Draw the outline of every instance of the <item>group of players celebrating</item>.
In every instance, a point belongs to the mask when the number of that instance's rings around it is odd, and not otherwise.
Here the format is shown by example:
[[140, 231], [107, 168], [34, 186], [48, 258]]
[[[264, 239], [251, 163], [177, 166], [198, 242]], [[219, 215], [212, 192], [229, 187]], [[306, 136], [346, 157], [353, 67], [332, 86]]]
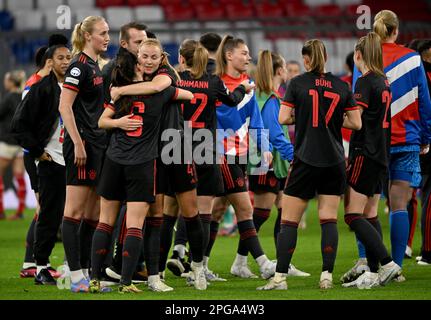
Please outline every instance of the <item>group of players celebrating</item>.
[[[149, 289], [161, 292], [174, 290], [165, 283], [164, 274], [175, 223], [189, 244], [191, 264], [187, 279], [197, 290], [207, 290], [207, 281], [224, 281], [207, 267], [221, 217], [230, 203], [234, 207], [240, 238], [231, 273], [241, 278], [255, 278], [247, 263], [248, 252], [257, 263], [262, 278], [269, 282], [258, 290], [286, 290], [286, 275], [309, 276], [290, 264], [296, 246], [298, 225], [310, 199], [317, 198], [321, 232], [322, 270], [319, 285], [323, 289], [331, 289], [338, 242], [337, 217], [340, 200], [344, 194], [345, 221], [366, 249], [368, 271], [343, 277], [344, 286], [379, 286], [401, 276], [402, 261], [408, 238], [407, 204], [419, 163], [419, 156], [431, 139], [431, 104], [423, 67], [418, 54], [395, 43], [398, 33], [398, 20], [394, 12], [383, 10], [376, 15], [373, 32], [359, 39], [354, 49], [354, 62], [359, 75], [353, 88], [326, 70], [327, 52], [322, 41], [315, 39], [305, 42], [302, 51], [305, 73], [290, 80], [282, 99], [279, 88], [288, 78], [285, 58], [268, 50], [260, 51], [254, 82], [247, 73], [251, 59], [246, 41], [228, 35], [221, 39], [217, 34], [205, 34], [199, 41], [185, 40], [179, 49], [179, 73], [170, 65], [161, 44], [142, 24], [130, 23], [121, 28], [119, 53], [100, 71], [98, 63], [109, 42], [109, 25], [102, 17], [90, 16], [74, 27], [71, 53], [65, 40], [50, 45], [44, 54], [50, 72], [35, 82], [19, 106], [12, 122], [14, 135], [38, 169], [31, 177], [37, 187], [39, 208], [34, 244], [35, 284], [55, 284], [55, 272], [49, 267], [49, 259], [60, 224], [67, 265], [70, 269], [71, 291], [97, 293], [113, 290], [103, 284], [106, 274], [119, 277], [119, 293], [140, 293], [133, 280], [141, 260], [145, 261]], [[387, 174], [389, 179], [392, 254], [385, 248], [377, 215], [377, 206]], [[274, 203], [279, 210], [273, 234], [277, 250], [277, 261], [270, 261], [259, 243], [258, 230], [267, 219]], [[341, 128], [353, 129], [348, 162], [346, 167]], [[295, 123], [295, 144], [290, 143], [287, 126]], [[202, 140], [188, 142], [187, 129]], [[166, 161], [172, 153], [179, 155], [180, 161]], [[421, 256], [427, 261], [429, 252], [424, 251]], [[112, 261], [113, 241], [117, 252]], [[254, 143], [256, 154], [248, 152]], [[204, 160], [193, 157], [205, 153]], [[165, 138], [171, 132], [174, 141]], [[113, 240], [115, 225], [119, 231]], [[254, 193], [253, 204], [248, 190]], [[185, 271], [180, 263], [179, 274]]]

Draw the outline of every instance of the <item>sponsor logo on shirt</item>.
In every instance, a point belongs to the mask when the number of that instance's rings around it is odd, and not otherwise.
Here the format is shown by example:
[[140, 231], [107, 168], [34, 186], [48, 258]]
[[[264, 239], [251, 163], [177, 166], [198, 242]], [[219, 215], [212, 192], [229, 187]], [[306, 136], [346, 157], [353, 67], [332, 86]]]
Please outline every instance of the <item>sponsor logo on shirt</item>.
[[103, 78], [99, 76], [100, 77], [97, 77], [93, 78], [93, 82], [94, 86], [99, 86], [97, 85], [103, 84]]

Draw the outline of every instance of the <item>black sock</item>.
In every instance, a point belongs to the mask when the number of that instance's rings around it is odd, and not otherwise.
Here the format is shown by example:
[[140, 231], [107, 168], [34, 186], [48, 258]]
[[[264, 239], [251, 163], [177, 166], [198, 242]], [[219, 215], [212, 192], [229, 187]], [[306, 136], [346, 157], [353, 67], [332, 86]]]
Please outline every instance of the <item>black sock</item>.
[[143, 237], [141, 229], [137, 228], [128, 228], [127, 230], [126, 237], [124, 242], [122, 255], [123, 261], [122, 266], [122, 270], [120, 283], [124, 285], [130, 285], [132, 281], [132, 277], [136, 267], [141, 250]]
[[26, 242], [25, 246], [26, 246], [24, 262], [28, 263], [32, 263], [35, 262], [34, 259], [34, 247], [35, 231], [35, 227], [37, 219], [36, 213], [29, 227], [26, 238]]
[[275, 221], [274, 228], [274, 237], [275, 247], [277, 247], [277, 239], [278, 235], [280, 232], [280, 226], [281, 222], [282, 210], [281, 208], [278, 208], [278, 212], [277, 217]]
[[202, 213], [200, 216], [202, 224], [203, 232], [203, 249], [206, 250], [210, 240], [210, 230], [212, 214], [206, 214]]
[[192, 256], [193, 262], [201, 262], [203, 259], [203, 233], [201, 219], [198, 213], [196, 216], [188, 218], [184, 217], [186, 228], [187, 236], [189, 243]]
[[79, 236], [78, 232], [81, 221], [79, 220], [68, 217], [63, 217], [62, 228], [62, 236], [63, 244], [68, 265], [71, 271], [76, 271], [81, 269], [80, 256], [80, 247], [79, 242], [80, 244]]
[[100, 275], [102, 271], [103, 264], [105, 260], [106, 256], [110, 251], [110, 247], [112, 235], [113, 227], [107, 224], [103, 223], [98, 223], [97, 227], [94, 233], [92, 242], [91, 261], [91, 279], [100, 279]]
[[294, 252], [296, 247], [297, 239], [297, 235], [298, 223], [291, 221], [285, 220], [281, 220], [280, 227], [280, 231], [278, 235], [277, 244], [277, 259], [276, 272], [281, 273], [288, 273], [290, 263]]
[[338, 240], [337, 219], [320, 219], [321, 229], [321, 251], [323, 263], [322, 266], [322, 272], [326, 271], [332, 274], [334, 266], [337, 252]]
[[124, 212], [120, 210], [120, 215], [118, 220], [117, 222], [119, 226], [119, 231], [115, 245], [115, 250], [113, 260], [113, 265], [117, 272], [121, 274], [122, 266], [122, 257], [123, 247], [125, 239], [127, 233], [127, 229], [126, 222], [127, 214], [126, 209]]
[[[256, 259], [264, 254], [264, 253], [260, 244], [255, 227], [254, 228], [253, 220], [249, 219], [251, 220], [246, 220], [238, 222], [238, 230], [240, 235], [240, 239], [237, 253], [241, 255], [247, 255], [249, 251], [255, 260]], [[240, 252], [239, 250], [243, 248], [246, 250]]]
[[97, 226], [98, 222], [93, 220], [87, 219], [82, 219], [79, 230], [80, 244], [80, 255], [81, 267], [85, 269], [89, 269], [91, 264], [90, 260], [91, 258], [91, 249], [93, 236]]
[[212, 220], [210, 224], [210, 235], [208, 244], [206, 248], [204, 248], [205, 252], [204, 255], [207, 257], [211, 256], [210, 255], [217, 236], [219, 227], [219, 222]]
[[173, 234], [173, 230], [177, 219], [177, 217], [171, 216], [164, 214], [163, 217], [163, 223], [161, 227], [160, 234], [160, 250], [159, 269], [160, 273], [164, 271], [166, 267], [167, 258], [171, 247]]
[[163, 223], [163, 217], [147, 217], [145, 223], [144, 244], [144, 248], [145, 262], [148, 273], [149, 276], [153, 275], [157, 275], [159, 272], [159, 266], [160, 246], [161, 240], [160, 242], [161, 227]]
[[[366, 250], [367, 263], [370, 269], [370, 271], [375, 273], [378, 272], [379, 267], [379, 263], [378, 258], [374, 256], [370, 250]], [[365, 219], [375, 228], [378, 233], [382, 241], [383, 241], [383, 236], [381, 226], [378, 218], [377, 216], [373, 218], [369, 218]]]
[[188, 240], [186, 228], [186, 224], [183, 216], [181, 214], [178, 218], [176, 231], [175, 236], [174, 245], [182, 245], [186, 246]]
[[380, 236], [377, 230], [360, 214], [349, 213], [344, 216], [345, 221], [355, 233], [358, 239], [362, 242], [369, 254], [373, 256], [378, 261], [383, 265], [391, 261], [392, 260], [387, 250], [384, 245]]
[[[260, 228], [263, 224], [269, 217], [271, 209], [254, 208], [253, 217], [253, 223], [257, 234], [259, 232]], [[248, 250], [247, 245], [246, 247], [245, 242], [240, 240], [238, 246], [237, 253], [243, 256], [247, 256], [249, 251]]]

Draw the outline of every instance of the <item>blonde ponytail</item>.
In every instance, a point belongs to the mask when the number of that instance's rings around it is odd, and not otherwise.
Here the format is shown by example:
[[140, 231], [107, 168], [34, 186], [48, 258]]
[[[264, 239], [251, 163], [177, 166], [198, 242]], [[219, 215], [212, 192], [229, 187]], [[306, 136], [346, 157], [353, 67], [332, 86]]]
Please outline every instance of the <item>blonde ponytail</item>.
[[234, 38], [234, 37], [230, 35], [226, 35], [222, 40], [220, 44], [216, 53], [216, 70], [215, 74], [219, 76], [221, 76], [227, 73], [227, 64], [226, 53], [232, 51], [240, 45], [243, 44], [245, 45], [245, 41], [239, 38]]
[[97, 22], [106, 20], [102, 17], [98, 16], [87, 16], [82, 22], [75, 25], [72, 35], [72, 56], [76, 55], [80, 52], [84, 50], [86, 42], [84, 34], [87, 32], [90, 34], [93, 32], [94, 26]]
[[202, 77], [202, 75], [206, 72], [206, 68], [208, 61], [208, 57], [209, 55], [207, 50], [202, 46], [201, 46], [199, 42], [194, 40], [186, 39], [181, 45], [179, 50], [179, 54], [185, 59], [186, 65], [187, 67], [191, 68], [191, 74], [194, 79], [198, 79]]
[[302, 49], [302, 55], [307, 55], [310, 59], [310, 72], [316, 73], [323, 74], [327, 57], [326, 49], [322, 41], [317, 39], [307, 40]]
[[397, 15], [393, 11], [387, 10], [382, 10], [376, 14], [375, 19], [374, 17], [373, 31], [378, 34], [383, 41], [390, 37], [394, 31], [398, 29], [399, 25], [399, 21]]
[[385, 77], [383, 69], [383, 60], [381, 43], [381, 39], [379, 35], [374, 32], [370, 32], [365, 36], [359, 39], [355, 47], [355, 51], [361, 52], [362, 58], [364, 62], [368, 69], [377, 74], [381, 76]]

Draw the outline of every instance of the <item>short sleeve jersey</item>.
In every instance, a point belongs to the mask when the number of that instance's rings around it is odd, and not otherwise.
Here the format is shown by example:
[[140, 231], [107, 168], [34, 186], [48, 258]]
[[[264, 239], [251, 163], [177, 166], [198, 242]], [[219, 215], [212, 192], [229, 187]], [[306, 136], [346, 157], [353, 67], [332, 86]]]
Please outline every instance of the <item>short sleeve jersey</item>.
[[[167, 129], [172, 129], [183, 130], [184, 126], [184, 121], [181, 109], [180, 103], [176, 102], [172, 102], [175, 106], [175, 108], [165, 108], [164, 114], [162, 116], [162, 130]], [[167, 75], [172, 81], [171, 85], [176, 86], [178, 80], [179, 80], [177, 76], [172, 68], [166, 65], [161, 65], [157, 71], [151, 76], [145, 79], [146, 81], [150, 81], [158, 75]]]
[[84, 53], [82, 51], [73, 59], [66, 73], [63, 87], [74, 91], [78, 93], [73, 105], [73, 111], [77, 127], [81, 137], [89, 143], [96, 145], [102, 146], [106, 145], [106, 135], [105, 130], [98, 128], [98, 121], [104, 109], [104, 101], [103, 80], [102, 75], [97, 63]]
[[294, 108], [295, 116], [295, 156], [307, 164], [318, 167], [328, 167], [336, 165], [344, 161], [344, 152], [342, 141], [341, 129], [343, 124], [344, 112], [357, 109], [356, 103], [350, 90], [347, 84], [330, 73], [320, 74], [309, 72], [303, 74], [292, 79], [287, 89], [282, 104], [287, 107]]
[[[107, 152], [107, 156], [112, 160], [121, 164], [128, 165], [134, 165], [143, 163], [149, 161], [158, 157], [159, 151], [158, 149], [161, 124], [161, 118], [163, 111], [166, 107], [170, 108], [173, 106], [168, 106], [172, 100], [174, 100], [178, 94], [178, 89], [171, 86], [161, 92], [150, 96], [135, 96], [131, 97], [131, 111], [134, 119], [143, 119], [143, 126], [134, 131], [126, 131], [119, 129], [115, 129], [111, 137]], [[121, 112], [119, 103], [115, 103], [114, 107], [110, 106], [115, 112], [115, 118], [121, 118], [127, 114]]]
[[189, 71], [185, 71], [180, 73], [181, 80], [177, 83], [178, 87], [190, 91], [194, 94], [194, 98], [190, 101], [185, 101], [181, 104], [184, 120], [193, 130], [204, 128], [210, 130], [215, 136], [215, 131], [217, 127], [216, 108], [222, 102], [228, 105], [235, 106], [239, 104], [244, 97], [245, 89], [243, 86], [238, 86], [232, 94], [221, 79], [217, 76], [205, 73], [200, 79], [194, 79]]
[[391, 93], [388, 81], [383, 77], [372, 72], [368, 72], [357, 80], [355, 87], [355, 92], [354, 96], [358, 106], [363, 107], [362, 120], [362, 126], [361, 130], [353, 132], [350, 143], [351, 150], [360, 149], [363, 154], [381, 164], [387, 167], [390, 147], [391, 113], [390, 109], [391, 101]]

